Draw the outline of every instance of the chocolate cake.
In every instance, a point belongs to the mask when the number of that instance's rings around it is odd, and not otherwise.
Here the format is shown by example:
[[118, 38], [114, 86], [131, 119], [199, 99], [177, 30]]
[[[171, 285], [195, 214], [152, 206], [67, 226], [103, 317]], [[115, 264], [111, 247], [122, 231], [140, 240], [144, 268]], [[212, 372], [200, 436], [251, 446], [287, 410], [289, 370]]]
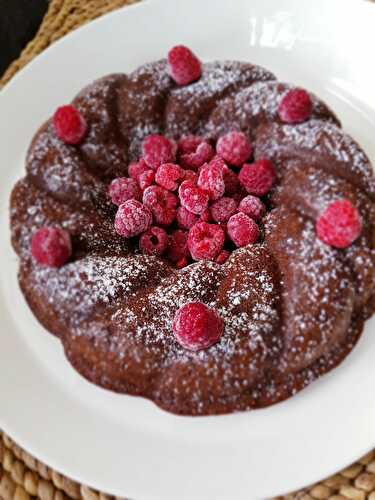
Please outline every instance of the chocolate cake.
[[[220, 414], [269, 406], [293, 395], [339, 364], [355, 346], [367, 318], [375, 311], [375, 181], [370, 161], [357, 143], [343, 131], [335, 114], [317, 97], [303, 90], [279, 82], [271, 72], [250, 63], [225, 61], [202, 64], [180, 48], [166, 60], [145, 64], [129, 75], [115, 74], [99, 79], [81, 91], [68, 109], [77, 115], [55, 116], [42, 125], [31, 142], [26, 161], [26, 176], [17, 183], [11, 195], [12, 244], [20, 259], [19, 283], [28, 305], [42, 325], [61, 340], [66, 356], [75, 369], [89, 381], [113, 391], [149, 398], [166, 411], [188, 415]], [[345, 241], [345, 227], [330, 240], [330, 216], [339, 210], [354, 233]], [[130, 186], [134, 195], [125, 204], [111, 202], [124, 191], [118, 183], [109, 188], [114, 179], [128, 179], [133, 168], [138, 185], [124, 180], [124, 190]], [[55, 253], [46, 257], [42, 233], [35, 234], [43, 228], [56, 228]], [[266, 194], [251, 177], [253, 164], [272, 174]], [[145, 144], [149, 137], [159, 137], [158, 153], [163, 157], [156, 168]], [[225, 189], [210, 184], [212, 171], [226, 180]], [[248, 216], [244, 206], [256, 199], [257, 215]], [[214, 204], [224, 197], [233, 201], [220, 202], [213, 222]], [[187, 331], [192, 336], [184, 343], [178, 335]], [[166, 223], [162, 218], [168, 209], [172, 215]], [[212, 335], [200, 343], [199, 333]], [[209, 246], [195, 246], [199, 237]], [[189, 205], [190, 191], [195, 193], [194, 203]], [[165, 205], [156, 197], [163, 191]], [[221, 137], [232, 138], [218, 146]], [[203, 206], [194, 205], [201, 195]], [[172, 144], [165, 158], [163, 151]]]

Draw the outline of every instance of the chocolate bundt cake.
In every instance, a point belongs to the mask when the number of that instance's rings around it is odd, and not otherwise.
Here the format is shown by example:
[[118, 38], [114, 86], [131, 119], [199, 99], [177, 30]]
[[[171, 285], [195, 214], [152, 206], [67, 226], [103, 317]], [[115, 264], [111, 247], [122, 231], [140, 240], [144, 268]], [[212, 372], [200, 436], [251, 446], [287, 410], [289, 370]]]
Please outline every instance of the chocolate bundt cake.
[[273, 73], [245, 61], [201, 63], [186, 47], [173, 47], [167, 59], [144, 65], [129, 75], [114, 74], [101, 78], [82, 90], [69, 106], [64, 106], [36, 132], [26, 158], [26, 176], [15, 185], [11, 197], [12, 244], [20, 259], [19, 284], [28, 304], [41, 324], [60, 339], [67, 357], [75, 369], [89, 381], [113, 391], [149, 398], [165, 410], [186, 415], [219, 414], [268, 406], [288, 398], [340, 363], [356, 344], [366, 319], [375, 311], [375, 181], [370, 161], [357, 143], [343, 131], [336, 116], [319, 98], [305, 91], [277, 81]]

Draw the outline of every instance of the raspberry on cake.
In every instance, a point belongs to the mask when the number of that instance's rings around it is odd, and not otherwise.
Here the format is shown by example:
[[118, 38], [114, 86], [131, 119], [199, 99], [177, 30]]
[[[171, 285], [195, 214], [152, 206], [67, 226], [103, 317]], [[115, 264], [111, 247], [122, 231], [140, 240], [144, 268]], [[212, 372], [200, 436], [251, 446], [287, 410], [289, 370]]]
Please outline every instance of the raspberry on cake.
[[180, 152], [180, 159], [181, 165], [185, 168], [189, 169], [196, 170], [204, 164], [212, 159], [214, 155], [214, 151], [212, 147], [209, 143], [198, 137], [192, 136], [184, 139], [179, 143]]
[[210, 200], [217, 200], [222, 197], [225, 191], [225, 187], [223, 175], [223, 167], [222, 162], [213, 159], [210, 163], [206, 164], [200, 169], [198, 181], [198, 186], [208, 194]]
[[173, 331], [176, 338], [179, 343], [188, 350], [195, 351], [207, 348], [216, 343], [220, 338], [224, 329], [223, 321], [215, 311], [207, 307], [204, 303], [188, 303], [179, 309], [175, 316], [173, 324]]
[[130, 199], [119, 206], [115, 219], [115, 228], [118, 234], [127, 238], [133, 237], [143, 233], [148, 230], [152, 222], [152, 214], [149, 208], [138, 201], [133, 199]]
[[362, 220], [358, 211], [349, 200], [338, 200], [331, 203], [322, 213], [317, 221], [316, 228], [318, 237], [325, 243], [337, 248], [345, 248], [350, 246], [360, 235], [362, 228]]
[[211, 214], [214, 221], [220, 223], [227, 222], [232, 215], [234, 215], [237, 209], [237, 202], [232, 198], [227, 197], [223, 197], [212, 203], [211, 208]]
[[296, 88], [288, 91], [284, 96], [280, 102], [278, 110], [279, 116], [282, 121], [286, 123], [291, 123], [291, 124], [303, 122], [311, 116], [313, 109], [313, 104], [309, 94], [305, 90]]
[[33, 234], [31, 244], [31, 253], [35, 260], [41, 265], [53, 267], [61, 267], [68, 261], [72, 253], [72, 246], [69, 233], [60, 228], [52, 227], [42, 227]]
[[20, 259], [19, 278], [21, 290], [38, 320], [62, 342], [68, 360], [79, 373], [95, 384], [116, 392], [146, 397], [170, 412], [189, 415], [220, 414], [269, 406], [290, 397], [342, 362], [362, 333], [364, 323], [375, 311], [375, 180], [369, 159], [357, 143], [343, 131], [335, 115], [316, 95], [277, 81], [272, 73], [254, 64], [231, 61], [202, 63], [192, 50], [179, 44], [171, 49], [165, 59], [144, 65], [128, 75], [113, 74], [97, 80], [80, 92], [70, 105], [61, 107], [35, 134], [26, 157], [26, 176], [15, 185], [11, 198], [12, 244]]
[[199, 187], [195, 185], [194, 181], [185, 180], [181, 185], [179, 189], [179, 195], [181, 206], [182, 206], [192, 213], [198, 215], [202, 214], [208, 206], [209, 196], [207, 192]]
[[150, 169], [156, 170], [161, 165], [169, 162], [173, 162], [175, 158], [176, 148], [174, 143], [164, 136], [160, 135], [150, 135], [145, 138], [142, 145], [143, 159]]
[[275, 182], [276, 176], [274, 168], [271, 162], [266, 159], [260, 159], [252, 164], [244, 164], [239, 174], [239, 179], [242, 185], [248, 193], [257, 196], [262, 196], [268, 193]]
[[174, 220], [176, 216], [176, 209], [178, 202], [176, 195], [161, 187], [152, 185], [145, 190], [143, 194], [143, 204], [152, 211], [154, 222], [163, 226], [169, 226]]
[[142, 192], [144, 192], [148, 187], [152, 186], [155, 182], [155, 171], [151, 169], [147, 170], [146, 170], [139, 174], [138, 179], [138, 184]]
[[173, 47], [169, 52], [168, 57], [169, 71], [171, 76], [178, 85], [186, 85], [199, 79], [201, 75], [201, 64], [199, 60], [191, 50], [183, 45]]
[[252, 195], [248, 195], [241, 200], [238, 207], [239, 211], [247, 215], [251, 218], [255, 220], [259, 220], [266, 212], [266, 207], [258, 197]]
[[141, 235], [139, 242], [139, 247], [142, 252], [147, 255], [154, 255], [161, 256], [166, 250], [168, 246], [168, 236], [165, 230], [157, 226], [153, 226]]
[[108, 189], [108, 193], [113, 203], [119, 206], [126, 201], [133, 199], [140, 201], [142, 198], [142, 194], [140, 188], [135, 180], [130, 178], [115, 178], [111, 183]]
[[256, 243], [259, 237], [260, 232], [258, 227], [256, 223], [249, 217], [245, 213], [240, 212], [234, 215], [229, 218], [227, 226], [227, 232], [229, 237], [237, 247], [243, 247], [247, 245]]
[[82, 141], [87, 132], [87, 124], [85, 119], [81, 113], [72, 105], [66, 105], [58, 108], [53, 117], [53, 123], [56, 136], [67, 144], [76, 145]]
[[231, 165], [239, 167], [243, 164], [248, 160], [252, 153], [252, 146], [249, 140], [244, 133], [240, 132], [233, 131], [219, 138], [216, 147], [217, 154], [223, 158], [227, 162]]
[[188, 232], [181, 230], [175, 230], [169, 237], [168, 255], [168, 259], [172, 262], [177, 263], [181, 263], [181, 261], [185, 262], [185, 261], [190, 255], [188, 247]]
[[190, 229], [188, 239], [188, 248], [194, 260], [212, 260], [216, 258], [222, 249], [224, 244], [225, 236], [224, 230], [220, 226], [203, 222], [198, 222]]
[[162, 164], [156, 171], [155, 180], [157, 184], [168, 190], [173, 191], [177, 190], [180, 181], [184, 180], [184, 171], [179, 165], [171, 163]]

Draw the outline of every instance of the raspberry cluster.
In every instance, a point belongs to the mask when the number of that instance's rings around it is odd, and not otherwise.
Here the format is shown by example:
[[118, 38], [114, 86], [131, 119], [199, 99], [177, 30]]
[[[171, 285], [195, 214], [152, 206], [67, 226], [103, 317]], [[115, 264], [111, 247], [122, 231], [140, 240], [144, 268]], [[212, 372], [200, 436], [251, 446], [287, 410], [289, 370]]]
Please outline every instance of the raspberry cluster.
[[271, 162], [266, 159], [251, 161], [253, 147], [244, 133], [233, 131], [219, 138], [215, 146], [201, 137], [195, 136], [182, 137], [177, 143], [161, 135], [150, 135], [145, 138], [142, 145], [142, 156], [137, 163], [129, 164], [128, 177], [115, 178], [108, 187], [108, 194], [118, 209], [115, 219], [115, 230], [125, 238], [138, 237], [139, 250], [145, 254], [165, 257], [178, 268], [184, 267], [192, 260], [209, 260], [224, 263], [234, 248], [242, 247], [256, 242], [260, 234], [257, 222], [266, 212], [265, 204], [258, 198], [267, 194], [276, 180], [275, 170]]

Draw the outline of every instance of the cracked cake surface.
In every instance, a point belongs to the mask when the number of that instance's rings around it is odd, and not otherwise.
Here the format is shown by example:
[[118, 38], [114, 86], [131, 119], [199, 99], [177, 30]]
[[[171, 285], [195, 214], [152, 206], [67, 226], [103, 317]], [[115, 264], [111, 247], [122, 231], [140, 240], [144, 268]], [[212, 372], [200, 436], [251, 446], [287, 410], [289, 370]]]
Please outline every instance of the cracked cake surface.
[[[71, 365], [89, 381], [113, 391], [146, 397], [170, 412], [189, 415], [219, 414], [267, 406], [288, 398], [340, 363], [357, 343], [365, 321], [375, 310], [375, 181], [370, 161], [357, 143], [343, 131], [335, 114], [317, 97], [311, 94], [312, 110], [308, 120], [294, 125], [281, 122], [277, 105], [292, 85], [279, 82], [271, 72], [249, 63], [228, 61], [202, 64], [202, 77], [186, 86], [177, 85], [169, 74], [166, 60], [148, 63], [131, 73], [109, 75], [88, 85], [72, 101], [89, 125], [85, 138], [77, 145], [67, 145], [56, 137], [51, 118], [37, 132], [26, 155], [26, 176], [15, 185], [11, 197], [12, 244], [20, 259], [19, 284], [28, 304], [41, 324], [60, 339]], [[268, 209], [259, 220], [260, 241], [234, 250], [223, 264], [202, 260], [177, 270], [167, 259], [140, 253], [134, 241], [117, 235], [114, 224], [116, 210], [107, 197], [107, 186], [114, 178], [126, 175], [129, 164], [141, 158], [143, 140], [151, 134], [163, 134], [174, 141], [186, 135], [199, 135], [212, 144], [231, 130], [243, 132], [252, 143], [254, 159], [268, 158], [275, 166], [278, 181], [263, 200]], [[175, 312], [189, 302], [199, 302], [218, 312], [224, 323], [224, 332], [214, 345], [195, 352], [184, 349], [172, 333]], [[326, 245], [316, 236], [315, 221], [330, 202], [347, 198], [362, 216], [363, 226], [360, 236], [347, 248], [339, 249]], [[59, 226], [71, 234], [73, 253], [69, 261], [60, 268], [42, 266], [30, 255], [31, 236], [42, 226]]]

